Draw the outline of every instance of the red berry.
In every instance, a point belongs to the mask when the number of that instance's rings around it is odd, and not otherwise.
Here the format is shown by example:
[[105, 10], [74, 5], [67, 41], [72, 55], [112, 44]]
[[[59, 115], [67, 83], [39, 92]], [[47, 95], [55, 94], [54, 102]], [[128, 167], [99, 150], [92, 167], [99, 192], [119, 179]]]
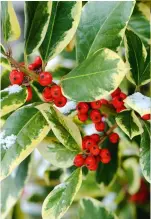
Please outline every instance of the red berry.
[[141, 117], [143, 120], [150, 120], [151, 119], [151, 115], [150, 114], [146, 114]]
[[100, 138], [101, 137], [97, 134], [93, 134], [90, 136], [97, 144], [99, 142]]
[[90, 139], [90, 136], [84, 136], [82, 140], [82, 149], [85, 150], [86, 148], [86, 144], [85, 144], [87, 139]]
[[96, 123], [95, 126], [96, 130], [101, 132], [104, 131], [105, 127], [105, 123], [103, 122], [98, 122], [100, 123]]
[[119, 139], [119, 135], [116, 133], [112, 133], [109, 135], [109, 139], [111, 143], [117, 143]]
[[81, 122], [85, 122], [88, 118], [88, 114], [84, 113], [78, 113], [78, 118]]
[[108, 100], [105, 99], [101, 99], [100, 101], [102, 105], [108, 104]]
[[124, 104], [123, 100], [118, 96], [117, 96], [113, 98], [112, 103], [115, 108], [121, 108]]
[[102, 163], [109, 163], [111, 159], [111, 155], [108, 149], [101, 149], [100, 152], [100, 159]]
[[117, 108], [116, 111], [118, 113], [119, 113], [127, 108], [123, 105], [121, 108]]
[[29, 64], [28, 67], [29, 70], [35, 70], [36, 69], [36, 65], [33, 63], [31, 64]]
[[67, 98], [63, 96], [61, 96], [59, 97], [54, 99], [54, 103], [57, 107], [61, 107], [65, 106], [67, 102]]
[[37, 56], [34, 62], [34, 64], [37, 66], [35, 67], [40, 67], [42, 64], [42, 60], [40, 56]]
[[82, 146], [84, 150], [90, 150], [90, 148], [94, 146], [95, 145], [96, 145], [95, 139], [94, 141], [90, 136], [85, 136], [82, 141]]
[[96, 161], [97, 162], [93, 165], [88, 167], [89, 170], [92, 171], [96, 171], [98, 166], [98, 162]]
[[90, 153], [95, 156], [99, 155], [100, 151], [99, 147], [97, 146], [99, 145], [95, 145], [90, 148]]
[[89, 105], [88, 104], [84, 102], [80, 102], [80, 104], [79, 102], [76, 108], [78, 111], [78, 112], [84, 114], [82, 113], [87, 113], [89, 109]]
[[87, 157], [85, 161], [85, 164], [88, 169], [93, 167], [96, 163], [96, 158], [95, 160], [94, 156], [91, 155]]
[[93, 122], [96, 123], [100, 122], [102, 118], [100, 111], [95, 109], [96, 110], [92, 110], [90, 114], [90, 117]]
[[85, 160], [82, 154], [77, 154], [74, 159], [74, 165], [78, 167], [80, 167], [84, 165], [85, 161]]
[[51, 88], [49, 87], [45, 87], [42, 93], [43, 99], [47, 102], [52, 102], [53, 100], [51, 93]]
[[113, 92], [111, 94], [112, 98], [120, 94], [121, 93], [121, 89], [119, 88], [118, 88]]
[[62, 96], [61, 87], [57, 85], [55, 85], [51, 87], [51, 96], [54, 98], [60, 98], [58, 97]]
[[24, 73], [16, 70], [12, 70], [10, 73], [9, 78], [12, 85], [15, 84], [21, 85], [23, 81], [24, 77]]
[[39, 80], [39, 82], [42, 86], [46, 86], [52, 83], [52, 75], [48, 72], [41, 72], [39, 75], [38, 82]]
[[32, 98], [32, 88], [29, 86], [27, 86], [27, 90], [28, 94], [26, 101], [29, 102]]
[[119, 96], [120, 96], [120, 98], [124, 100], [127, 96], [125, 93], [121, 92]]
[[96, 101], [90, 103], [92, 109], [100, 109], [101, 108], [101, 104], [100, 100]]

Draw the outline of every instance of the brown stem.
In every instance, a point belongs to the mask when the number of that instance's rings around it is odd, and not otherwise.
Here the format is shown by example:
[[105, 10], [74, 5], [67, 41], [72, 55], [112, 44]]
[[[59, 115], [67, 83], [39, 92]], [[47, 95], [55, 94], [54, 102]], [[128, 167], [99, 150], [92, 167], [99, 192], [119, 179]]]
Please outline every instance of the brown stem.
[[24, 66], [20, 65], [20, 63], [19, 63], [10, 56], [8, 55], [6, 55], [9, 61], [14, 67], [19, 69], [21, 71], [30, 76], [33, 80], [38, 81], [38, 75], [34, 72], [25, 68]]
[[105, 134], [101, 139], [99, 143], [100, 144], [104, 142], [105, 140], [113, 131], [115, 129], [118, 127], [116, 123], [105, 133]]

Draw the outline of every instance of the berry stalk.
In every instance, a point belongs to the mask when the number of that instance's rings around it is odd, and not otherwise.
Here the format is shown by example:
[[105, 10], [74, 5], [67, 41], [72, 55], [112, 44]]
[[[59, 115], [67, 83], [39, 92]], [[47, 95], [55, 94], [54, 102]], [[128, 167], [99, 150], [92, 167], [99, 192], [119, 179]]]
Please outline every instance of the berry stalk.
[[101, 139], [99, 143], [100, 144], [102, 144], [105, 140], [113, 131], [115, 129], [119, 126], [115, 123], [105, 134]]

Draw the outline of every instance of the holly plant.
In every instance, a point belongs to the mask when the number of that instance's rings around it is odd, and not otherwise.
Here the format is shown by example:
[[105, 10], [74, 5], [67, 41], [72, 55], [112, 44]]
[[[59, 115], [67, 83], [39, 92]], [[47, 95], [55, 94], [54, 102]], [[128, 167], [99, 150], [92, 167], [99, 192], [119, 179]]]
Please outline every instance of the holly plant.
[[[150, 61], [149, 4], [144, 2], [126, 1], [90, 1], [86, 2], [76, 1], [25, 1], [24, 8], [24, 30], [21, 28], [11, 1], [1, 1], [2, 32], [1, 57], [2, 72], [1, 77], [2, 84], [1, 89], [1, 182], [2, 194], [1, 205], [2, 219], [9, 218], [21, 219], [23, 216], [13, 216], [20, 199], [26, 194], [26, 189], [29, 182], [35, 182], [44, 191], [38, 195], [34, 194], [28, 198], [32, 202], [42, 202], [42, 209], [40, 218], [47, 219], [72, 218], [87, 219], [140, 218], [137, 210], [147, 212], [148, 210], [150, 171], [150, 150], [149, 146], [150, 140], [150, 119], [151, 101], [149, 95], [150, 71]], [[47, 165], [40, 179], [37, 174], [43, 164], [34, 157], [36, 152]], [[18, 48], [18, 40], [22, 32], [24, 36], [24, 43]], [[18, 53], [18, 58], [13, 54]], [[15, 45], [11, 43], [15, 40]]]

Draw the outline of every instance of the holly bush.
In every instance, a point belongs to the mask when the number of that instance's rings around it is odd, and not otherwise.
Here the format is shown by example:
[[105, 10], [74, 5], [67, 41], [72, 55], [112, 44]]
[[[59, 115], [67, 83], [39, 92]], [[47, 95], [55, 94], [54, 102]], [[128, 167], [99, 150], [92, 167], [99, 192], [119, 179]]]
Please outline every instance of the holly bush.
[[[33, 218], [24, 214], [20, 208], [22, 201], [26, 199], [34, 208], [33, 204], [42, 204], [42, 215], [34, 218], [52, 219], [66, 218], [93, 219], [111, 219], [116, 218], [123, 219], [127, 218], [131, 219], [147, 217], [149, 210], [150, 154], [150, 123], [149, 125], [151, 104], [149, 93], [150, 73], [149, 75], [150, 63], [149, 3], [130, 1], [83, 2], [79, 1], [25, 1], [24, 10], [25, 19], [24, 30], [20, 26], [11, 1], [1, 1], [1, 10], [3, 42], [0, 46], [2, 71], [1, 78], [2, 83], [1, 90], [1, 186], [2, 190], [1, 205], [2, 218]], [[24, 45], [17, 47], [17, 43], [21, 33], [24, 32]], [[30, 184], [35, 185], [39, 188], [29, 194], [28, 189]], [[19, 55], [18, 59], [13, 55], [16, 51]], [[14, 46], [12, 51], [12, 41], [16, 41]], [[42, 174], [38, 176], [42, 167]]]

